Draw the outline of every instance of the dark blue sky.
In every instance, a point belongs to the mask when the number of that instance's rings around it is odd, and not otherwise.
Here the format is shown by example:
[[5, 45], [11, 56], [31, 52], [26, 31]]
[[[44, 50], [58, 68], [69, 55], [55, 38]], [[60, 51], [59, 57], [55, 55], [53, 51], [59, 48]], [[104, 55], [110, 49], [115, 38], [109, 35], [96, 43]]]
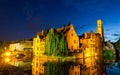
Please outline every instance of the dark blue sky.
[[34, 37], [37, 32], [41, 31], [41, 29], [45, 29], [46, 30], [50, 28], [51, 27], [57, 28], [58, 27], [62, 27], [63, 25], [68, 23], [68, 20], [70, 20], [72, 24], [74, 24], [75, 29], [78, 35], [80, 35], [84, 32], [88, 32], [92, 30], [95, 32], [96, 30], [96, 21], [97, 19], [101, 19], [103, 20], [103, 24], [105, 35], [105, 39], [108, 40], [114, 41], [118, 39], [120, 35], [120, 0], [0, 0], [0, 40], [17, 40], [26, 38], [30, 38]]

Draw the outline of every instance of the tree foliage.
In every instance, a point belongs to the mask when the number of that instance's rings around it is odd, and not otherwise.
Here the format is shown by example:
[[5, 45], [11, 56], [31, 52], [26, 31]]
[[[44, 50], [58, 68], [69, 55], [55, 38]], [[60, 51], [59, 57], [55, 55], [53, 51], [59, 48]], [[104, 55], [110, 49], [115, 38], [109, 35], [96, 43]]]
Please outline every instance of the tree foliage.
[[2, 41], [0, 41], [0, 51], [3, 51], [5, 47], [8, 47], [8, 42]]
[[46, 51], [45, 51], [49, 57], [50, 56], [52, 55], [55, 56], [67, 56], [68, 55], [68, 51], [67, 44], [65, 37], [63, 33], [58, 33], [55, 29], [51, 28], [48, 33], [46, 37]]
[[103, 54], [104, 59], [113, 59], [113, 55], [114, 55], [112, 51], [110, 50], [105, 50], [104, 49]]
[[115, 46], [119, 53], [120, 55], [120, 37], [116, 43], [115, 41]]

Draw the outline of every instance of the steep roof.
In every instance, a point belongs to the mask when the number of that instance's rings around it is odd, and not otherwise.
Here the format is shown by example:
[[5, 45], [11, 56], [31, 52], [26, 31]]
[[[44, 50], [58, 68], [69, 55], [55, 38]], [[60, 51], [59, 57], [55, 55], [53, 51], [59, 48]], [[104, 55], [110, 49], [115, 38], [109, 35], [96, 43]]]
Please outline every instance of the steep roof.
[[61, 33], [65, 33], [64, 34], [70, 30], [71, 25], [67, 25], [69, 26], [64, 26], [64, 27], [56, 29], [57, 31], [57, 32]]
[[45, 31], [43, 29], [40, 33], [39, 31], [35, 37], [39, 36], [40, 39], [41, 37], [41, 39], [45, 37], [46, 35]]

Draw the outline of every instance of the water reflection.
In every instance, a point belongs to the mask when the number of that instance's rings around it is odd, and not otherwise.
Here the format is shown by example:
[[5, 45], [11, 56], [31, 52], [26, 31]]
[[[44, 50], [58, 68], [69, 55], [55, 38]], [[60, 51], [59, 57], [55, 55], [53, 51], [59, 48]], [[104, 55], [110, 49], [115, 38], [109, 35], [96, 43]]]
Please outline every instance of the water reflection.
[[115, 55], [112, 56], [114, 57], [108, 57], [110, 58], [106, 57], [108, 58], [104, 57], [104, 62], [106, 67], [106, 71], [107, 75], [120, 75], [120, 66], [119, 68], [120, 62], [120, 58], [117, 58], [117, 60]]
[[[118, 57], [117, 61], [115, 56], [114, 56], [110, 58], [104, 58], [103, 60], [102, 56], [93, 56], [91, 57], [84, 58], [78, 59], [68, 59], [56, 58], [40, 57], [33, 57], [33, 58], [32, 62], [31, 59], [25, 58], [27, 59], [23, 59], [15, 58], [17, 59], [13, 58], [15, 57], [9, 58], [10, 57], [2, 58], [0, 62], [0, 67], [1, 71], [5, 69], [6, 68], [8, 68], [8, 64], [18, 67], [17, 69], [20, 69], [24, 71], [24, 72], [29, 70], [29, 74], [26, 75], [31, 75], [31, 72], [34, 75], [106, 75], [104, 74], [111, 75], [119, 75], [120, 73], [120, 61]], [[16, 72], [15, 70], [14, 72]], [[5, 72], [6, 74], [6, 71]]]
[[[23, 70], [23, 71], [27, 70], [31, 70], [32, 66], [31, 67], [32, 59], [33, 58], [23, 55], [25, 56], [21, 55], [17, 55], [10, 57], [11, 56], [7, 57], [9, 56], [6, 57], [2, 57], [0, 60], [7, 65], [9, 65], [17, 67], [19, 69]], [[17, 56], [17, 57], [16, 58], [16, 56]]]
[[34, 57], [32, 63], [33, 63], [32, 66], [32, 74], [35, 75], [101, 75], [105, 74], [105, 66], [103, 66], [104, 64], [103, 65], [103, 60], [101, 56], [96, 56], [94, 57], [90, 57], [82, 59], [66, 60], [58, 59], [50, 58], [46, 58]]

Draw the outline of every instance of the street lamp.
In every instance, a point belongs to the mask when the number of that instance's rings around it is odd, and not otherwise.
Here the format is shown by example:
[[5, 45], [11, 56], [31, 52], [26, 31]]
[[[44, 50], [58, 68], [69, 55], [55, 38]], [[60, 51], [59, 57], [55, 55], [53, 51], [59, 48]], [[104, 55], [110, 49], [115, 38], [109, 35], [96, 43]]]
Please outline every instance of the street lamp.
[[5, 58], [5, 61], [8, 62], [10, 61], [10, 58]]
[[10, 56], [12, 54], [10, 52], [6, 52], [5, 55], [6, 56]]

